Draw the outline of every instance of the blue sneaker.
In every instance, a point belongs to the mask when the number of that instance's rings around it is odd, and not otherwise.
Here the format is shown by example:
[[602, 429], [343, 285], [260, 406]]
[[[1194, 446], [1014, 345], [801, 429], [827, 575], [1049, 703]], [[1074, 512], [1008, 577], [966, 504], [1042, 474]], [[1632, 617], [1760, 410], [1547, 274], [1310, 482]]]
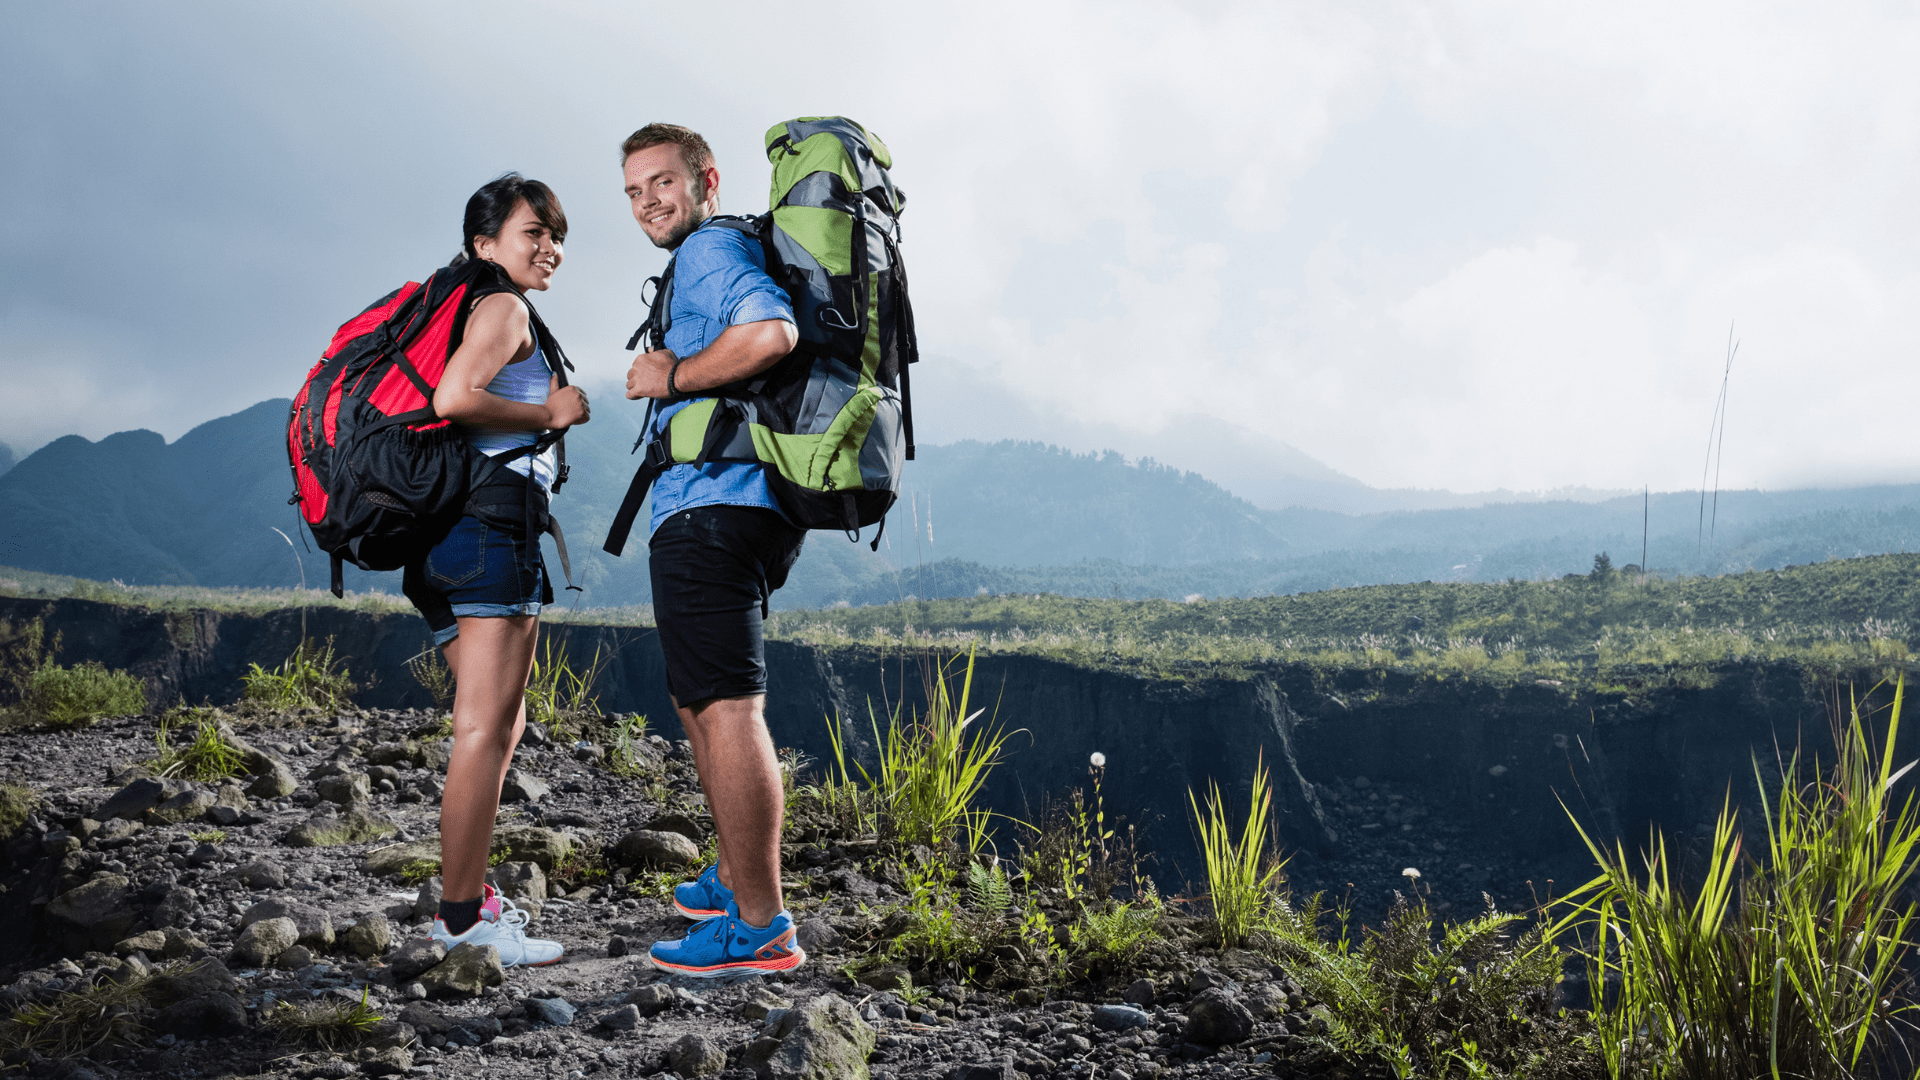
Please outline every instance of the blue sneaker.
[[790, 914], [782, 910], [765, 930], [752, 927], [739, 917], [736, 906], [730, 901], [722, 915], [692, 926], [682, 940], [656, 942], [649, 950], [650, 961], [659, 969], [672, 973], [703, 978], [731, 975], [759, 975], [794, 970], [805, 961], [805, 953], [795, 942], [795, 928]]
[[707, 868], [693, 881], [677, 885], [674, 890], [674, 906], [683, 916], [698, 921], [710, 919], [724, 914], [734, 899], [734, 893], [719, 880], [716, 864]]

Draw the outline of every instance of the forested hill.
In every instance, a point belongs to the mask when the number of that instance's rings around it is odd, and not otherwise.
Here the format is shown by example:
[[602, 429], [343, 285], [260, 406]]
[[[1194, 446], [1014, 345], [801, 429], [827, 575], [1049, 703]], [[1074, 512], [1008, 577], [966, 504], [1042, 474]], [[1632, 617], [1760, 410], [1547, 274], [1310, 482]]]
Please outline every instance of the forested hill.
[[[1282, 594], [1375, 583], [1549, 578], [1586, 570], [1600, 550], [1621, 566], [1639, 561], [1645, 512], [1649, 565], [1669, 575], [1725, 572], [1920, 549], [1920, 484], [1826, 491], [1724, 492], [1704, 512], [1697, 492], [1598, 502], [1526, 502], [1457, 509], [1351, 515], [1315, 510], [1263, 511], [1197, 474], [1107, 454], [1076, 454], [1030, 441], [922, 446], [876, 552], [832, 533], [816, 533], [776, 604], [787, 608], [1016, 592], [1128, 598]], [[0, 565], [97, 579], [156, 584], [275, 586], [324, 583], [325, 559], [290, 547], [280, 531], [299, 541], [283, 444], [287, 401], [275, 400], [201, 425], [170, 445], [152, 431], [123, 432], [93, 443], [73, 435], [46, 445], [0, 477]], [[556, 501], [584, 592], [568, 600], [595, 607], [641, 603], [648, 599], [643, 541], [617, 561], [597, 549], [632, 472], [639, 408], [620, 408], [568, 436], [574, 481]], [[398, 589], [397, 578], [349, 571], [349, 587]]]

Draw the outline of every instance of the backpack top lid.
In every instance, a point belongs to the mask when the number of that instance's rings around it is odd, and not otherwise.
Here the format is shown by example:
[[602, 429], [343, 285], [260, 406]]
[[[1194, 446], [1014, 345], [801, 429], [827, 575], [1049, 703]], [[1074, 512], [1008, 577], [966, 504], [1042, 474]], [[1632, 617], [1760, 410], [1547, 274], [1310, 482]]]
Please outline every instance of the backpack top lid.
[[804, 117], [774, 125], [766, 134], [766, 152], [773, 167], [769, 208], [776, 211], [785, 205], [828, 207], [851, 213], [850, 197], [857, 192], [865, 195], [871, 206], [891, 218], [903, 210], [906, 196], [890, 179], [891, 155], [884, 143], [860, 124], [845, 117]]

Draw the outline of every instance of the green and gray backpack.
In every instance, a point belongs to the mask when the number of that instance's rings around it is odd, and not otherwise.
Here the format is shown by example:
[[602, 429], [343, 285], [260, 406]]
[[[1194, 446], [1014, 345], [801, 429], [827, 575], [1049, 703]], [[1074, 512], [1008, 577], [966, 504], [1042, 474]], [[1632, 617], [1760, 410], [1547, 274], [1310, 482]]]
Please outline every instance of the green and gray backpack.
[[[848, 531], [881, 521], [897, 497], [904, 461], [914, 457], [907, 367], [919, 359], [906, 274], [898, 249], [900, 214], [906, 199], [888, 175], [892, 160], [883, 142], [856, 122], [841, 117], [809, 117], [777, 124], [765, 136], [773, 173], [769, 213], [756, 217], [715, 217], [709, 224], [738, 229], [760, 239], [770, 275], [788, 292], [796, 318], [799, 344], [787, 357], [753, 379], [687, 395], [697, 400], [671, 417], [662, 433], [650, 442], [603, 547], [619, 556], [646, 494], [657, 477], [676, 464], [739, 460], [763, 463], [770, 486], [789, 520], [804, 528]], [[650, 348], [662, 348], [669, 325], [674, 264], [671, 260], [657, 285], [649, 316], [626, 346], [631, 350], [650, 334]]]

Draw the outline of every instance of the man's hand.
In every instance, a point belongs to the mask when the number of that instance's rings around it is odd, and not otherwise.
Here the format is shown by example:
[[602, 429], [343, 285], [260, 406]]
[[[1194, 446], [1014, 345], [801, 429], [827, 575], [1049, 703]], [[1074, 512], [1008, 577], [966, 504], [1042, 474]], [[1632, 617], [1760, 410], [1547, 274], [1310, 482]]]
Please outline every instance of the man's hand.
[[552, 392], [545, 403], [551, 419], [549, 427], [555, 430], [564, 430], [576, 425], [588, 422], [590, 418], [590, 407], [585, 394], [578, 386], [565, 386]]
[[627, 375], [625, 396], [630, 400], [644, 398], [664, 399], [668, 397], [668, 375], [678, 358], [671, 350], [661, 349], [636, 355]]

